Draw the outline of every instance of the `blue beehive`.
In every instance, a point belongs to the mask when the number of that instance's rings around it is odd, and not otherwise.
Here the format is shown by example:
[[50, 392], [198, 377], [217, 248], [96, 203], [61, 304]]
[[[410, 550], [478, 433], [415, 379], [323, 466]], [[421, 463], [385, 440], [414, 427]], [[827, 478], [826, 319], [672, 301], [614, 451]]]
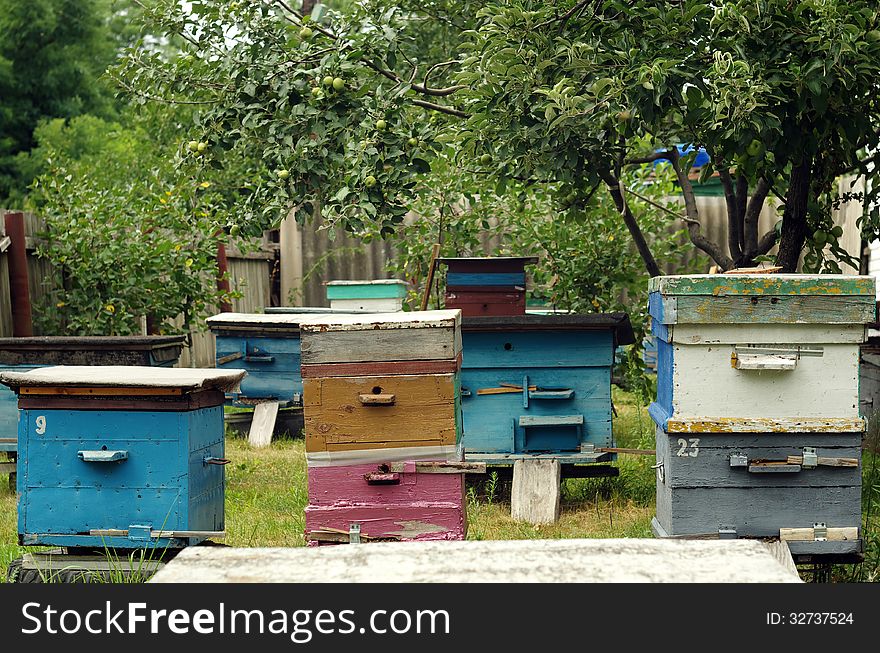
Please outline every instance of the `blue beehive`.
[[0, 372], [0, 381], [18, 393], [20, 414], [19, 425], [18, 528], [20, 544], [73, 547], [144, 548], [182, 547], [221, 534], [224, 528], [224, 437], [223, 414], [224, 392], [235, 390], [246, 372], [121, 366], [56, 366], [27, 372]]
[[[179, 359], [185, 335], [173, 336], [51, 336], [0, 338], [0, 371], [23, 372], [39, 367], [62, 364], [79, 365], [136, 365], [170, 367]], [[15, 460], [17, 448], [18, 410], [16, 394], [6, 388], [0, 388], [0, 453], [5, 452], [14, 462], [0, 464], [0, 473], [8, 471], [10, 475], [10, 486], [14, 487]]]
[[302, 379], [300, 375], [300, 321], [305, 314], [286, 313], [282, 314], [221, 313], [205, 320], [216, 338], [216, 368], [221, 369], [247, 371], [247, 376], [242, 382], [240, 391], [230, 394], [227, 398], [232, 404], [249, 405], [265, 401], [277, 401], [284, 405], [300, 406], [302, 401]]
[[574, 464], [610, 460], [612, 455], [595, 449], [613, 446], [612, 431], [611, 380], [615, 349], [619, 345], [633, 343], [634, 337], [628, 316], [622, 313], [578, 315], [549, 315], [533, 314], [492, 317], [464, 317], [462, 323], [463, 357], [461, 377], [462, 384], [463, 437], [466, 459], [510, 466], [516, 458], [546, 455]]

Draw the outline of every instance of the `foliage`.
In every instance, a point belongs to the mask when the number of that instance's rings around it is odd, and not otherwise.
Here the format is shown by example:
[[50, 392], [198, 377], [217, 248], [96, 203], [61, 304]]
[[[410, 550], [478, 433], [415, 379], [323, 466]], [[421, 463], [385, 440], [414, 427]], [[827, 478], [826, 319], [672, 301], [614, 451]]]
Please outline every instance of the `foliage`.
[[108, 118], [113, 113], [112, 92], [98, 79], [105, 68], [115, 60], [117, 44], [108, 25], [111, 15], [109, 0], [0, 0], [0, 101], [0, 205], [10, 206], [22, 199], [32, 178], [18, 168], [15, 155], [30, 150], [34, 144], [33, 131], [41, 120], [72, 117], [89, 112]]
[[[223, 195], [193, 161], [194, 153], [176, 143], [162, 146], [155, 143], [143, 125], [122, 125], [83, 115], [66, 125], [59, 118], [37, 129], [39, 151], [51, 167], [37, 179], [33, 199], [36, 210], [46, 221], [45, 241], [38, 247], [38, 255], [49, 261], [56, 276], [46, 293], [49, 304], [40, 311], [43, 332], [85, 335], [126, 335], [142, 333], [141, 319], [148, 316], [161, 332], [183, 329], [213, 308], [224, 297], [216, 290], [216, 245], [226, 238], [221, 222]], [[185, 323], [175, 326], [171, 321], [182, 314]]]
[[[401, 225], [407, 207], [415, 201], [420, 175], [429, 172], [451, 145], [460, 164], [481, 169], [495, 183], [528, 182], [554, 185], [553, 192], [583, 203], [599, 185], [606, 185], [650, 272], [660, 271], [628, 206], [633, 196], [618, 184], [627, 163], [666, 157], [672, 162], [684, 200], [689, 239], [725, 269], [750, 263], [780, 243], [780, 262], [790, 268], [812, 231], [833, 235], [829, 221], [831, 181], [842, 172], [865, 170], [864, 152], [878, 144], [875, 81], [880, 70], [879, 11], [869, 0], [765, 0], [585, 1], [554, 3], [520, 0], [479, 3], [366, 1], [340, 4], [337, 12], [319, 5], [309, 17], [287, 2], [193, 2], [189, 13], [173, 0], [158, 0], [147, 14], [149, 30], [184, 38], [184, 56], [169, 58], [142, 45], [133, 47], [117, 75], [143, 99], [162, 87], [171, 101], [205, 102], [200, 113], [208, 138], [220, 148], [238, 147], [265, 161], [279, 176], [266, 178], [248, 202], [247, 220], [262, 229], [296, 206], [300, 220], [309, 216], [320, 199], [325, 217], [357, 232], [374, 223], [385, 236]], [[703, 173], [721, 175], [728, 201], [728, 243], [713, 243], [702, 233], [689, 175], [692, 156], [678, 154], [677, 144], [704, 145], [713, 160]], [[784, 199], [782, 226], [758, 235], [757, 216], [770, 193]], [[868, 234], [880, 224], [874, 213], [863, 227]], [[832, 236], [832, 254], [844, 257]], [[816, 267], [835, 268], [817, 259]]]

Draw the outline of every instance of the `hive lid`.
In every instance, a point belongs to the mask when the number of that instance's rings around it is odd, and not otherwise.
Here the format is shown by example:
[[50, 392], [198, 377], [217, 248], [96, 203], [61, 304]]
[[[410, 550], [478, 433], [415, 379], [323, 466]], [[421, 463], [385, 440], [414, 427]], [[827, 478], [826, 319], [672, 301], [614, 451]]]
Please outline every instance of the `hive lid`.
[[462, 319], [462, 330], [466, 332], [483, 331], [571, 331], [600, 330], [613, 331], [616, 345], [626, 345], [636, 342], [628, 314], [621, 312], [601, 313], [580, 314], [560, 313], [552, 314], [530, 313], [523, 315], [499, 316], [467, 316]]
[[69, 351], [73, 350], [82, 351], [105, 351], [109, 350], [128, 351], [137, 351], [182, 346], [186, 337], [185, 333], [180, 335], [150, 336], [45, 336], [0, 338], [0, 350], [8, 350]]
[[538, 261], [538, 256], [525, 256], [521, 257], [507, 256], [498, 256], [496, 257], [442, 257], [436, 258], [437, 262], [447, 264], [465, 262], [472, 263], [474, 262], [489, 265], [496, 263], [502, 264], [507, 263], [516, 263], [521, 262], [523, 265], [534, 264]]
[[361, 309], [337, 308], [317, 307], [264, 307], [265, 314], [295, 314], [304, 315], [327, 314], [345, 314], [349, 313], [358, 314], [367, 314], [384, 312], [388, 311]]
[[39, 386], [141, 388], [172, 388], [191, 391], [215, 389], [225, 392], [237, 392], [241, 381], [247, 373], [243, 370], [227, 370], [184, 368], [169, 368], [138, 366], [54, 366], [35, 369], [28, 372], [0, 372], [0, 383], [13, 388]]
[[875, 297], [875, 279], [870, 276], [864, 276], [828, 274], [819, 275], [807, 274], [702, 274], [653, 277], [649, 282], [649, 292], [658, 292], [664, 295], [705, 295], [718, 296], [773, 295], [868, 296]]
[[252, 327], [263, 326], [271, 328], [287, 328], [298, 331], [300, 321], [305, 317], [310, 317], [312, 314], [288, 313], [274, 313], [270, 314], [258, 313], [222, 313], [205, 319], [208, 327], [215, 330], [233, 327]]
[[300, 328], [305, 333], [407, 329], [442, 328], [459, 328], [461, 321], [461, 310], [444, 310], [418, 311], [366, 314], [343, 314], [321, 315], [302, 317], [300, 321]]
[[336, 280], [324, 282], [326, 286], [342, 286], [365, 285], [407, 285], [407, 282], [396, 279], [375, 279], [373, 280]]

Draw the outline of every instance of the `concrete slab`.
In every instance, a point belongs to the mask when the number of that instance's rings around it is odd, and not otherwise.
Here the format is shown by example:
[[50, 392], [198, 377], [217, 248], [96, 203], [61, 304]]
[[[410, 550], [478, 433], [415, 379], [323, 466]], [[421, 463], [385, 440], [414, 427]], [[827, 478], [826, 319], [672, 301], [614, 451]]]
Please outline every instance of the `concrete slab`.
[[227, 582], [232, 583], [388, 582], [393, 583], [543, 582], [728, 583], [776, 583], [801, 582], [793, 566], [781, 561], [780, 553], [762, 542], [753, 540], [663, 540], [635, 539], [593, 539], [381, 543], [303, 548], [240, 548], [192, 547], [185, 549], [156, 574], [150, 582], [159, 583]]

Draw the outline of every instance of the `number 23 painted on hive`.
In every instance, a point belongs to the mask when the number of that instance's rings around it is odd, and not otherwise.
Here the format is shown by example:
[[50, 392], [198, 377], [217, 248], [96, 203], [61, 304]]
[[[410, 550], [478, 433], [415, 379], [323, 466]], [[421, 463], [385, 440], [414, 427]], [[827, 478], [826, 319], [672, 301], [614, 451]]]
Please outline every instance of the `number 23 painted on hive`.
[[681, 438], [677, 440], [679, 448], [676, 455], [680, 457], [690, 456], [691, 457], [697, 457], [699, 452], [699, 446], [700, 438], [692, 438], [688, 440]]

